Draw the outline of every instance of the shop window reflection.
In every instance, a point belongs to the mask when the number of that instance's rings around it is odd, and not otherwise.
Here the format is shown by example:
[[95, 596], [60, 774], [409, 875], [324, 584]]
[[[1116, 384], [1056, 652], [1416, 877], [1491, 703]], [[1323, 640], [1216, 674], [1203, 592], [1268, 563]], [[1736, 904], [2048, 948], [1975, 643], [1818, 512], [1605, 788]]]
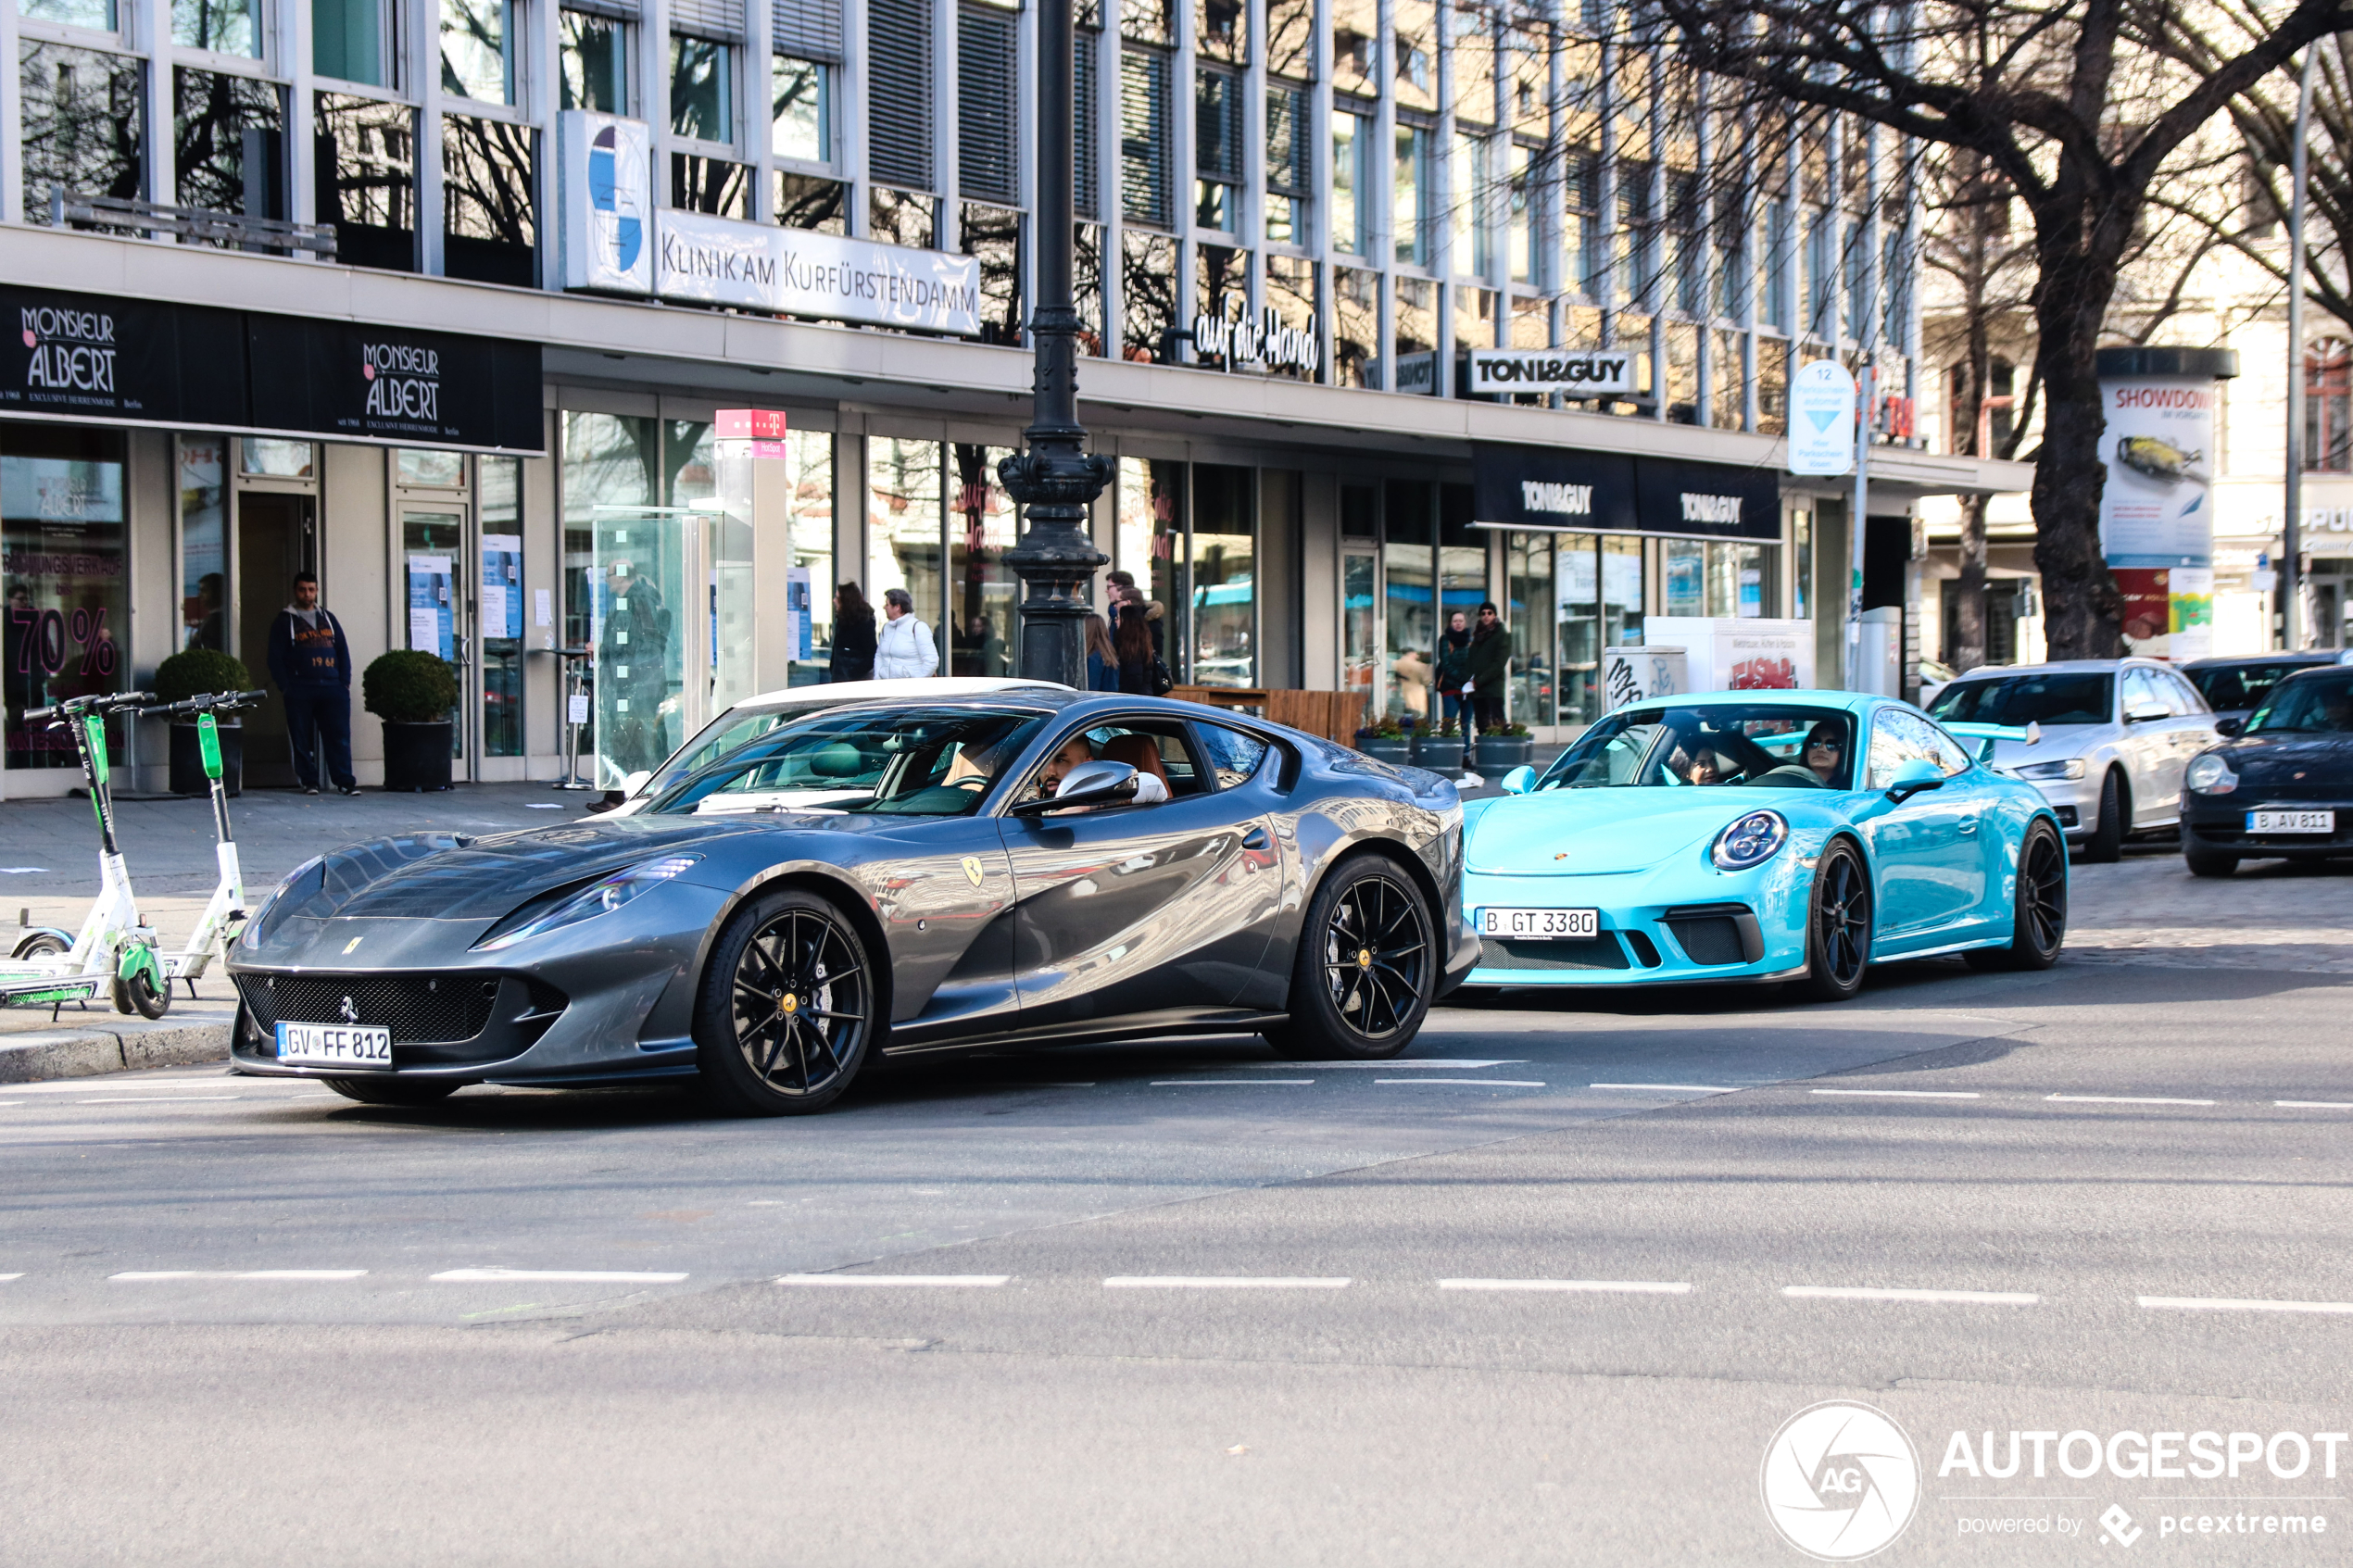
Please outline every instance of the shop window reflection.
[[284, 185], [284, 88], [234, 74], [182, 69], [173, 72], [175, 177], [179, 205], [252, 217], [282, 220], [287, 216]]
[[527, 586], [524, 580], [519, 458], [477, 458], [477, 509], [481, 558], [477, 593], [478, 630], [481, 650], [483, 754], [487, 757], [524, 756], [524, 635]]
[[752, 169], [748, 165], [674, 151], [671, 157], [672, 204], [680, 209], [743, 220], [749, 218]]
[[1254, 470], [1248, 468], [1197, 464], [1192, 469], [1194, 490], [1189, 558], [1190, 565], [1186, 628], [1189, 681], [1197, 684], [1239, 686], [1256, 684], [1257, 666]]
[[1173, 333], [1176, 328], [1177, 245], [1174, 238], [1126, 229], [1121, 232], [1124, 357], [1129, 360], [1175, 363]]
[[20, 44], [23, 187], [29, 214], [45, 220], [45, 198], [53, 187], [122, 199], [145, 196], [143, 65], [137, 58], [27, 39]]
[[778, 169], [772, 174], [774, 182], [772, 210], [779, 226], [837, 235], [848, 235], [849, 186], [841, 182]]
[[950, 576], [953, 585], [954, 609], [952, 634], [942, 641], [943, 663], [950, 674], [1001, 678], [1013, 674], [1016, 634], [1017, 579], [1002, 558], [1019, 533], [1018, 509], [999, 481], [996, 465], [1010, 450], [958, 443], [950, 447], [951, 473]]
[[869, 558], [866, 596], [880, 617], [884, 595], [892, 588], [904, 588], [910, 593], [917, 618], [933, 632], [935, 648], [946, 647], [941, 633], [943, 542], [942, 449], [938, 442], [875, 437], [868, 439], [867, 489]]
[[322, 92], [317, 98], [315, 167], [317, 220], [333, 225], [337, 237], [336, 259], [340, 264], [401, 270], [416, 270], [415, 146], [414, 111], [403, 106]]
[[959, 237], [963, 254], [979, 258], [981, 342], [1013, 346], [1022, 345], [1025, 307], [1022, 266], [1022, 213], [1005, 208], [969, 203], [963, 206]]
[[443, 170], [445, 199], [444, 272], [456, 278], [529, 288], [536, 282], [535, 130], [502, 121], [451, 115], [444, 118]]
[[129, 620], [125, 568], [124, 435], [115, 432], [27, 424], [0, 427], [0, 574], [7, 584], [0, 691], [5, 691], [6, 765], [13, 769], [76, 766], [75, 756], [60, 733], [24, 725], [22, 712], [69, 697], [123, 690], [129, 671], [120, 639]]
[[230, 437], [189, 435], [180, 438], [178, 490], [182, 574], [181, 647], [228, 651], [229, 567], [226, 547], [227, 452]]

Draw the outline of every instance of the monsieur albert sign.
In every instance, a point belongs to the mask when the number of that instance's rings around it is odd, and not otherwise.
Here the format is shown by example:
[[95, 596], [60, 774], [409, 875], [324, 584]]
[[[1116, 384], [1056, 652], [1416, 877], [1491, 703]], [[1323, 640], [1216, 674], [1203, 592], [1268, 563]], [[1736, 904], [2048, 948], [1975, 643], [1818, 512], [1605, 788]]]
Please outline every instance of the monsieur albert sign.
[[501, 340], [16, 287], [0, 287], [0, 314], [16, 330], [0, 342], [0, 413], [98, 421], [536, 453], [543, 449], [539, 347]]

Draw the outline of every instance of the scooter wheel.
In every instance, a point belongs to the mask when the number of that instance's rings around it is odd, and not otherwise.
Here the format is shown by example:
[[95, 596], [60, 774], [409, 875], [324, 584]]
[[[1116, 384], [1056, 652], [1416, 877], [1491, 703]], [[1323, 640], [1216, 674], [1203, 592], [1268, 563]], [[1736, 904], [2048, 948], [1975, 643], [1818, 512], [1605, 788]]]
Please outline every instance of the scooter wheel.
[[171, 999], [169, 980], [158, 990], [144, 971], [126, 980], [119, 977], [113, 983], [113, 1002], [118, 1012], [130, 1013], [135, 1010], [141, 1016], [151, 1021], [162, 1019], [169, 1010]]

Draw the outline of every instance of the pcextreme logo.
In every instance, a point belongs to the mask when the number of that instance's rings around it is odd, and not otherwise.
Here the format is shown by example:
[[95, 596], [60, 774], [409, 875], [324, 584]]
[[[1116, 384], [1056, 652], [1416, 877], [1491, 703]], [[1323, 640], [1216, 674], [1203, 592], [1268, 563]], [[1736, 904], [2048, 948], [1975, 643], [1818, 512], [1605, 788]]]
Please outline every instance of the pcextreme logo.
[[1786, 1421], [1768, 1443], [1759, 1475], [1767, 1515], [1782, 1537], [1804, 1554], [1824, 1562], [1851, 1562], [1872, 1556], [1897, 1539], [1912, 1521], [1920, 1497], [1921, 1464], [1907, 1434], [1885, 1413], [1869, 1405], [1833, 1399], [1806, 1408]]

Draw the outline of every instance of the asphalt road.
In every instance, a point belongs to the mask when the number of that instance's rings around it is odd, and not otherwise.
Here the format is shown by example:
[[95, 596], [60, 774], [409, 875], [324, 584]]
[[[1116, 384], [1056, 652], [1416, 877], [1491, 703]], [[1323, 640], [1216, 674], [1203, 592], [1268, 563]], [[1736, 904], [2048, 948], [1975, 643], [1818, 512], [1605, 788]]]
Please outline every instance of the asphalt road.
[[[1407, 1062], [1370, 1069], [1280, 1063], [1248, 1039], [1067, 1050], [886, 1075], [821, 1119], [716, 1121], [683, 1094], [467, 1091], [430, 1112], [364, 1109], [311, 1087], [182, 1070], [0, 1090], [0, 1562], [233, 1563], [1801, 1563], [1768, 1518], [1758, 1477], [1777, 1428], [1818, 1400], [1861, 1400], [1893, 1417], [1919, 1456], [1912, 1521], [1876, 1562], [2010, 1562], [2139, 1554], [2224, 1563], [2353, 1560], [2353, 1444], [2346, 1388], [2353, 1336], [2346, 983], [2353, 869], [2194, 883], [2158, 851], [2077, 873], [2078, 950], [2046, 975], [1982, 976], [1949, 961], [1891, 968], [1841, 1008], [1729, 990], [1442, 1008]], [[2133, 1477], [2133, 1434], [2253, 1434], [2233, 1476]], [[1994, 1469], [2014, 1430], [2055, 1448], [2044, 1474], [1973, 1475], [1952, 1461], [1953, 1433]], [[538, 797], [484, 792], [448, 806], [489, 822]], [[2092, 1440], [2115, 1462], [2072, 1476]]]

